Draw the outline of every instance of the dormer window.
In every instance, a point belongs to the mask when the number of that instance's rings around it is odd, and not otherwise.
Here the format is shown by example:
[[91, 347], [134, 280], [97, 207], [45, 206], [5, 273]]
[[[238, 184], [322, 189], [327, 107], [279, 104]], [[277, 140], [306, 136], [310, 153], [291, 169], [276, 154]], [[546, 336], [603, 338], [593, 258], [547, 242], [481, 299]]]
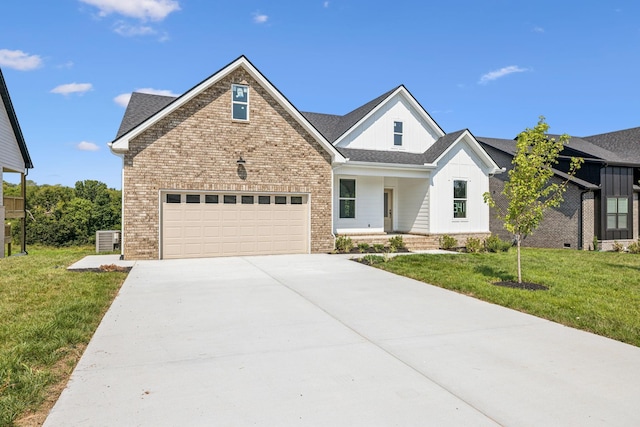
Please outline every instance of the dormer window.
[[402, 146], [403, 140], [403, 122], [399, 121], [394, 121], [394, 146]]
[[236, 120], [249, 121], [248, 107], [249, 99], [248, 93], [249, 87], [245, 85], [232, 84], [232, 118]]

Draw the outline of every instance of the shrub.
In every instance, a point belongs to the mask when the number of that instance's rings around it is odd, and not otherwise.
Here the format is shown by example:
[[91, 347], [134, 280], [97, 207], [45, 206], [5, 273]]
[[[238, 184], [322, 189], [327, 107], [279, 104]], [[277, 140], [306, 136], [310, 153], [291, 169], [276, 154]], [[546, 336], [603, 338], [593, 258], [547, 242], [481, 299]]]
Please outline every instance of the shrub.
[[404, 249], [405, 248], [405, 244], [403, 240], [402, 236], [394, 236], [389, 239], [389, 246], [392, 250], [392, 252], [396, 252], [400, 249]]
[[335, 245], [336, 249], [340, 252], [350, 252], [354, 245], [351, 238], [347, 236], [339, 236], [336, 238]]
[[628, 252], [634, 254], [640, 254], [640, 240], [638, 240], [638, 241], [630, 243], [627, 248]]
[[511, 243], [503, 240], [499, 238], [499, 236], [491, 234], [485, 241], [485, 247], [487, 251], [496, 253], [497, 252], [504, 252], [508, 251], [511, 246]]
[[482, 251], [483, 247], [481, 239], [472, 237], [470, 237], [466, 239], [465, 246], [467, 252], [472, 253], [478, 253]]
[[616, 252], [624, 252], [624, 246], [623, 244], [616, 241], [614, 241], [612, 248], [613, 251]]
[[370, 255], [365, 255], [361, 260], [361, 262], [367, 265], [371, 265], [378, 264], [384, 262], [384, 258], [382, 256], [369, 254]]
[[445, 234], [439, 238], [440, 249], [449, 250], [456, 248], [458, 244], [457, 240], [453, 237]]
[[384, 245], [382, 244], [374, 244], [373, 247], [375, 252], [380, 253], [384, 251]]
[[362, 242], [357, 244], [357, 246], [360, 253], [363, 253], [368, 251], [370, 246], [369, 244], [365, 242]]
[[598, 237], [595, 235], [594, 234], [592, 245], [593, 243], [593, 249], [594, 251], [598, 251], [598, 243], [599, 245]]

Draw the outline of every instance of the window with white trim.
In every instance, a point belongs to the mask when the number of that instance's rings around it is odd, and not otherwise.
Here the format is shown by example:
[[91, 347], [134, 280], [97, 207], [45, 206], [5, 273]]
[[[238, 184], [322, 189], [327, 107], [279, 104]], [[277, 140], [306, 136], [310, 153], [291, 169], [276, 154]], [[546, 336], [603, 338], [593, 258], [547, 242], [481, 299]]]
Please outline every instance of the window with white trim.
[[249, 111], [248, 107], [249, 101], [249, 87], [245, 85], [232, 84], [232, 118], [235, 120], [249, 121]]
[[453, 215], [454, 219], [462, 219], [467, 218], [467, 181], [463, 180], [453, 180]]
[[403, 122], [401, 121], [394, 121], [394, 146], [402, 146], [403, 140]]
[[627, 229], [628, 227], [627, 222], [629, 205], [627, 197], [607, 197], [607, 229]]
[[355, 179], [340, 179], [339, 200], [339, 218], [355, 218], [356, 190], [356, 183]]

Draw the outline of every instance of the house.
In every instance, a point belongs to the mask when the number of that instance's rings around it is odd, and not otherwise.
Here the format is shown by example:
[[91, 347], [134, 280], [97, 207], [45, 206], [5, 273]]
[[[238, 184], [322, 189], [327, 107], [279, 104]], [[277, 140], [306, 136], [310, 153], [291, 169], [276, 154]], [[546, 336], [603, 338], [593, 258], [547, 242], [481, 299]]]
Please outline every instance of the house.
[[[594, 238], [599, 249], [612, 250], [614, 242], [626, 245], [638, 239], [639, 219], [638, 200], [640, 173], [640, 128], [580, 138], [572, 136], [560, 154], [559, 161], [554, 170], [556, 183], [568, 179], [569, 162], [571, 157], [583, 157], [584, 163], [576, 175], [569, 180], [563, 202], [559, 207], [548, 210], [538, 229], [524, 239], [523, 246], [561, 248], [594, 249]], [[515, 153], [515, 140], [479, 137], [479, 142], [498, 164], [508, 169], [512, 168], [511, 162]], [[501, 192], [508, 177], [507, 173], [490, 178], [491, 193], [499, 205], [506, 206], [506, 201]], [[512, 238], [492, 211], [490, 230], [506, 239]], [[558, 138], [557, 134], [549, 136]]]
[[336, 235], [384, 235], [391, 232], [433, 236], [452, 233], [462, 238], [489, 234], [489, 209], [481, 197], [489, 188], [489, 176], [502, 171], [468, 129], [446, 134], [404, 86], [399, 86], [343, 116], [301, 112], [243, 55], [177, 98], [133, 92], [115, 140], [108, 144], [112, 152], [122, 158], [123, 220], [123, 256], [127, 259], [154, 259], [240, 255], [331, 252]]
[[4, 173], [16, 173], [20, 174], [22, 197], [12, 197], [4, 196], [0, 186], [0, 219], [3, 225], [3, 229], [0, 235], [2, 242], [0, 253], [0, 257], [5, 257], [5, 245], [11, 242], [10, 228], [5, 223], [5, 219], [19, 219], [22, 231], [21, 248], [22, 252], [26, 252], [25, 239], [25, 182], [26, 172], [33, 167], [13, 106], [4, 77], [0, 68], [0, 95], [2, 102], [0, 102], [0, 182]]

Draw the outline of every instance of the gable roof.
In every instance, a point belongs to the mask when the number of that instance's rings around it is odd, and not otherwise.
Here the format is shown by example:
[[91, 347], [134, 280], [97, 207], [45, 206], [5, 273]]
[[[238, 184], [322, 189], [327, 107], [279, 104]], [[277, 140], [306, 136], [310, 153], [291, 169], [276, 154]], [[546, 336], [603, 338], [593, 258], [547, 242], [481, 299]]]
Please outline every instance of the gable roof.
[[348, 148], [336, 147], [350, 161], [373, 163], [396, 164], [412, 165], [435, 166], [442, 157], [466, 135], [470, 137], [472, 148], [482, 159], [485, 163], [493, 169], [492, 173], [498, 173], [503, 172], [495, 162], [480, 146], [468, 129], [465, 129], [441, 136], [429, 149], [422, 153], [410, 153], [398, 151], [384, 151]]
[[343, 116], [318, 113], [301, 112], [329, 141], [333, 143], [357, 123], [370, 113], [376, 107], [397, 90], [399, 86], [355, 109]]
[[442, 129], [403, 85], [399, 85], [391, 90], [366, 103], [343, 116], [327, 114], [307, 112], [301, 113], [334, 145], [348, 133], [348, 131], [356, 126], [378, 110], [386, 102], [397, 94], [402, 94], [413, 106], [418, 112], [442, 137], [445, 133]]
[[[180, 96], [172, 100], [156, 100], [154, 106], [142, 107], [142, 103], [133, 106], [127, 117], [127, 123], [122, 123], [116, 139], [109, 143], [110, 150], [117, 154], [127, 152], [129, 148], [129, 142], [148, 128], [187, 103], [208, 88], [239, 68], [242, 68], [250, 74], [309, 134], [318, 141], [323, 148], [331, 155], [332, 161], [340, 163], [345, 161], [341, 154], [326, 139], [293, 105], [250, 61], [243, 55], [198, 84]], [[137, 98], [135, 102], [152, 99], [146, 96]], [[168, 102], [156, 112], [151, 112], [163, 102]], [[151, 115], [139, 121], [143, 117], [150, 113]]]
[[0, 95], [10, 121], [14, 135], [18, 144], [26, 169], [32, 169], [33, 165], [20, 127], [18, 121], [4, 78], [1, 68], [0, 70]]

